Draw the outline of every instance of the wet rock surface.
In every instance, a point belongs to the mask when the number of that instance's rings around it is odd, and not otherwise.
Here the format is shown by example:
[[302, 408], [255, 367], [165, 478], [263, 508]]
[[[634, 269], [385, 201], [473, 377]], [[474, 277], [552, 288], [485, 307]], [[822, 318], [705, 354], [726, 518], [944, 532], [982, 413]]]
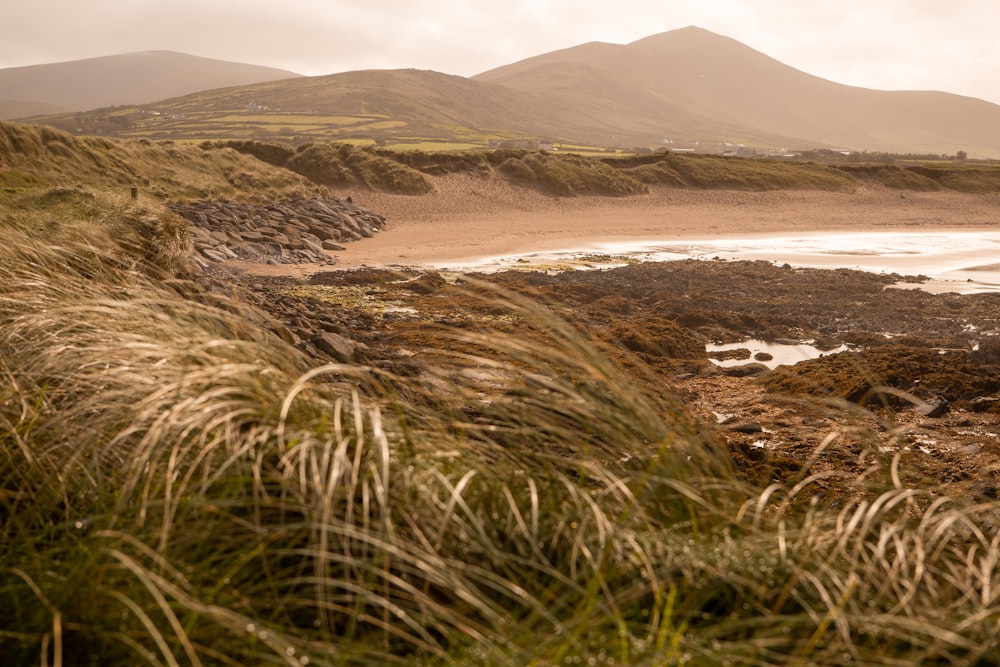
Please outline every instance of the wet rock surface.
[[[548, 313], [566, 322], [631, 375], [637, 390], [659, 398], [669, 395], [691, 413], [729, 454], [736, 470], [750, 483], [788, 482], [817, 472], [825, 475], [815, 488], [834, 497], [865, 492], [864, 480], [896, 458], [900, 484], [919, 480], [949, 484], [952, 492], [976, 497], [985, 489], [998, 489], [1000, 462], [1000, 294], [939, 294], [890, 288], [900, 277], [845, 270], [830, 271], [781, 267], [765, 262], [681, 261], [555, 274], [520, 272], [467, 276], [371, 269], [320, 272], [307, 279], [232, 276], [274, 320], [273, 327], [318, 362], [364, 363], [401, 376], [417, 376], [430, 349], [462, 351], [454, 333], [470, 331], [545, 341]], [[744, 367], [721, 369], [710, 361], [704, 347], [707, 342], [733, 342], [748, 338], [791, 342], [809, 340], [831, 349], [846, 342], [850, 350], [770, 370], [752, 357]], [[498, 289], [544, 304], [544, 317], [526, 319]]]
[[197, 201], [167, 204], [169, 208], [190, 222], [197, 259], [203, 267], [209, 262], [221, 263], [231, 258], [274, 264], [303, 263], [333, 264], [336, 260], [328, 253], [344, 249], [342, 244], [371, 236], [381, 230], [385, 223], [384, 217], [353, 204], [350, 199], [318, 198], [313, 199], [263, 205], [257, 205], [233, 201]]

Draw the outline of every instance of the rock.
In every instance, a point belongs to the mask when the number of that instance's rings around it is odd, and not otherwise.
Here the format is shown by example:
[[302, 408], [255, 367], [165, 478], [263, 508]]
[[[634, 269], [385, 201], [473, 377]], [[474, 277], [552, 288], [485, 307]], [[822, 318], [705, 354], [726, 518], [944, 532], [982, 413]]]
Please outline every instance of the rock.
[[750, 363], [741, 365], [721, 368], [721, 372], [726, 375], [732, 377], [750, 377], [760, 375], [770, 370], [766, 365], [759, 363]]
[[311, 341], [317, 348], [330, 356], [337, 361], [343, 363], [351, 363], [357, 348], [356, 344], [351, 340], [334, 332], [324, 332], [314, 336]]
[[317, 198], [262, 206], [229, 201], [200, 201], [168, 204], [169, 208], [192, 223], [192, 236], [198, 251], [213, 250], [228, 258], [239, 257], [272, 263], [332, 261], [324, 252], [344, 250], [343, 242], [369, 237], [382, 228], [385, 222], [384, 217], [335, 198]]
[[742, 360], [749, 359], [751, 355], [749, 348], [736, 348], [738, 349], [726, 350], [721, 350], [709, 352], [707, 357], [722, 361], [731, 360]]
[[915, 410], [922, 415], [932, 418], [937, 418], [942, 416], [950, 411], [949, 403], [944, 399], [939, 397], [935, 397], [928, 400], [915, 404]]
[[1000, 402], [1000, 398], [982, 396], [978, 396], [970, 401], [970, 408], [976, 412], [983, 412], [988, 411]]
[[729, 431], [747, 434], [753, 434], [762, 433], [764, 430], [761, 424], [753, 422], [742, 421], [736, 418], [730, 418], [722, 423], [722, 427]]
[[321, 240], [335, 240], [339, 235], [334, 229], [327, 225], [315, 221], [309, 225], [309, 232], [317, 237]]
[[404, 289], [419, 294], [429, 294], [444, 286], [446, 283], [445, 279], [437, 272], [429, 272], [413, 280], [404, 283], [399, 286]]
[[325, 253], [323, 248], [321, 244], [307, 239], [303, 239], [302, 242], [304, 246], [303, 250], [305, 250], [316, 256], [323, 256]]
[[223, 254], [213, 249], [203, 249], [201, 251], [202, 255], [215, 262], [224, 262], [227, 257]]
[[272, 242], [266, 242], [264, 246], [268, 255], [275, 257], [280, 257], [284, 255], [284, 248], [280, 244]]

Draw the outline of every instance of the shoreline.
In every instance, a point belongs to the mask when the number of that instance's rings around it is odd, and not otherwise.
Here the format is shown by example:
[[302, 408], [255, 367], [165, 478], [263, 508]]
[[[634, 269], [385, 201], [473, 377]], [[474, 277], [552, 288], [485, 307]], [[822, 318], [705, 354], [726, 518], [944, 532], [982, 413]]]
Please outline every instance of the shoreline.
[[333, 194], [386, 217], [386, 227], [372, 237], [348, 243], [344, 250], [329, 253], [335, 265], [260, 265], [234, 261], [236, 267], [255, 273], [305, 276], [318, 271], [384, 267], [427, 268], [445, 266], [475, 266], [489, 259], [541, 253], [587, 251], [603, 244], [672, 243], [690, 241], [751, 239], [775, 235], [789, 236], [836, 232], [1000, 232], [1000, 195], [980, 195], [951, 192], [911, 192], [871, 186], [852, 193], [789, 190], [757, 192], [652, 188], [650, 193], [623, 198], [589, 196], [556, 198], [498, 180], [465, 175], [450, 175], [435, 178], [436, 192], [421, 197], [344, 189]]
[[946, 192], [920, 193], [873, 188], [853, 193], [810, 191], [755, 192], [655, 189], [649, 194], [623, 198], [593, 197], [555, 198], [496, 182], [464, 176], [439, 178], [437, 192], [419, 197], [351, 192], [354, 202], [387, 217], [387, 227], [373, 237], [348, 244], [346, 250], [338, 253], [338, 269], [365, 266], [416, 266], [439, 263], [473, 263], [484, 258], [587, 247], [593, 244], [683, 240], [842, 231], [1000, 231], [1000, 197]]

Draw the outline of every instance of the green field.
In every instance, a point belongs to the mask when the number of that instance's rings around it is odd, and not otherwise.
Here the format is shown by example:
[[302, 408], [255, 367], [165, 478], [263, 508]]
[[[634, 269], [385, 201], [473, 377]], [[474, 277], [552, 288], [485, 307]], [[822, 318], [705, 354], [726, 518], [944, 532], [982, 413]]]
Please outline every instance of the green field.
[[[473, 128], [435, 123], [413, 122], [379, 114], [327, 114], [315, 112], [261, 112], [242, 109], [180, 110], [130, 107], [82, 114], [75, 114], [39, 118], [39, 122], [79, 135], [97, 134], [127, 138], [170, 139], [180, 141], [199, 141], [234, 139], [279, 140], [297, 144], [315, 141], [341, 141], [359, 144], [376, 143], [387, 146], [419, 145], [418, 149], [436, 151], [486, 149], [505, 141], [524, 141], [532, 138], [505, 132], [489, 132]], [[596, 150], [588, 147], [577, 147], [584, 151]]]

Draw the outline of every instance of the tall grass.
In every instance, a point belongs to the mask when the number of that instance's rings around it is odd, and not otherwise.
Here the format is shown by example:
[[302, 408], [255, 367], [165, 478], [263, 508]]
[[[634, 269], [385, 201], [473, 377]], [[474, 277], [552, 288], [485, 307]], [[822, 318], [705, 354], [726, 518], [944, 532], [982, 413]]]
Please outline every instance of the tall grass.
[[789, 485], [753, 489], [736, 481], [716, 440], [675, 398], [649, 398], [577, 332], [536, 304], [499, 294], [518, 316], [551, 333], [546, 345], [510, 335], [456, 331], [450, 349], [429, 351], [408, 376], [359, 365], [317, 365], [254, 323], [254, 314], [236, 301], [219, 304], [173, 274], [177, 264], [150, 265], [148, 248], [178, 248], [179, 232], [161, 221], [132, 236], [105, 224], [62, 222], [55, 237], [49, 229], [7, 222], [0, 258], [0, 642], [8, 664], [82, 665], [609, 664], [995, 664], [999, 544], [992, 526], [997, 506], [960, 506], [939, 489], [905, 488], [897, 459], [870, 471], [871, 491], [828, 508], [809, 499], [816, 480], [807, 470]]
[[308, 144], [299, 148], [285, 163], [286, 167], [320, 184], [342, 187], [356, 185], [399, 194], [418, 195], [433, 191], [433, 184], [421, 173], [397, 161], [376, 155], [373, 151], [347, 144]]
[[131, 187], [138, 187], [143, 199], [174, 198], [222, 198], [251, 199], [258, 196], [302, 198], [322, 194], [325, 190], [309, 180], [290, 171], [247, 156], [231, 148], [217, 147], [213, 148], [144, 140], [129, 141], [97, 137], [78, 137], [50, 127], [22, 125], [0, 121], [0, 190], [25, 190], [42, 187], [114, 189], [127, 194]]

